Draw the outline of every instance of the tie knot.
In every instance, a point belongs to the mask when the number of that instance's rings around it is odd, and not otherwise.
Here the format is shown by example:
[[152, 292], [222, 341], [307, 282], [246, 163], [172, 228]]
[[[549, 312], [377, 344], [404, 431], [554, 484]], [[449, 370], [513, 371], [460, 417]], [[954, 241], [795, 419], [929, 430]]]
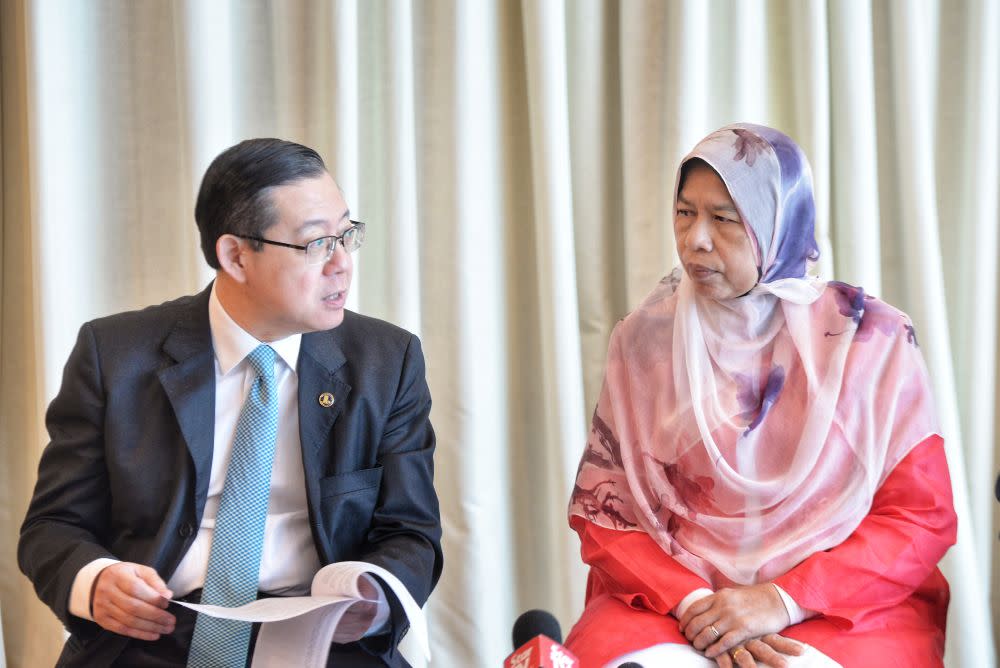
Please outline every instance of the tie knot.
[[260, 345], [248, 354], [246, 358], [254, 369], [257, 376], [265, 378], [273, 378], [274, 372], [275, 351], [270, 346], [264, 345]]

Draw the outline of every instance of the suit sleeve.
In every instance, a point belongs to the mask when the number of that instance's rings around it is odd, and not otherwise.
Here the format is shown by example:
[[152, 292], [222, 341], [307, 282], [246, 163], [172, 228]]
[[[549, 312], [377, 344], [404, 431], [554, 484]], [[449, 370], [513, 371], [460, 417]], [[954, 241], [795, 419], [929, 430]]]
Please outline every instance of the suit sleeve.
[[896, 466], [876, 493], [870, 512], [848, 539], [836, 547], [813, 555], [774, 581], [801, 606], [820, 612], [841, 628], [848, 629], [869, 611], [898, 604], [906, 599], [931, 576], [940, 560], [956, 539], [957, 519], [953, 508], [951, 485], [942, 439], [933, 435], [918, 445]]
[[[431, 399], [425, 376], [425, 365], [419, 341], [414, 335], [407, 346], [394, 402], [379, 444], [379, 456], [383, 471], [381, 490], [368, 536], [366, 552], [358, 558], [383, 567], [400, 579], [417, 602], [423, 606], [442, 571], [441, 528], [438, 501], [433, 484], [433, 456], [436, 440], [429, 418]], [[399, 602], [385, 583], [380, 582], [389, 602], [392, 622], [386, 633], [373, 635], [360, 641], [368, 652], [391, 656], [407, 628], [405, 615]]]
[[70, 631], [85, 637], [100, 631], [97, 625], [74, 616], [68, 610], [71, 589], [77, 573], [87, 564], [97, 559], [114, 557], [102, 544], [108, 531], [109, 499], [103, 444], [104, 393], [101, 381], [100, 362], [94, 336], [90, 326], [86, 324], [80, 330], [76, 344], [65, 366], [62, 385], [46, 414], [46, 425], [51, 439], [40, 459], [37, 483], [21, 530], [18, 551], [19, 566], [32, 582], [40, 599], [47, 604]]
[[602, 527], [574, 514], [570, 519], [571, 526], [580, 535], [582, 559], [591, 567], [589, 594], [597, 590], [608, 593], [633, 608], [653, 611], [663, 615], [669, 614], [689, 593], [702, 588], [711, 589], [711, 585], [672, 558], [644, 531], [618, 531]]

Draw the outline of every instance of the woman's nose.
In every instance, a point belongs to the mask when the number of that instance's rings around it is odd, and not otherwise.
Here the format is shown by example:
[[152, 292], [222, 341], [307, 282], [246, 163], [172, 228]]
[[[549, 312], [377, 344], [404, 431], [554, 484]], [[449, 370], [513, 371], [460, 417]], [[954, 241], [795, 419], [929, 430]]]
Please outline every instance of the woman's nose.
[[700, 216], [693, 221], [687, 236], [687, 244], [690, 249], [711, 252], [713, 245], [711, 236], [710, 223]]

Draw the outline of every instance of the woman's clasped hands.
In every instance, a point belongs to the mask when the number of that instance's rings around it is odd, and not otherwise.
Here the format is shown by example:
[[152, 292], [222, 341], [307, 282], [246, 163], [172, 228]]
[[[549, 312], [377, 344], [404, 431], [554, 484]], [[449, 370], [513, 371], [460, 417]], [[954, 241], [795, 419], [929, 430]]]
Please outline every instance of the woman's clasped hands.
[[804, 651], [800, 644], [777, 634], [789, 625], [788, 613], [782, 600], [775, 587], [768, 583], [725, 588], [692, 603], [683, 614], [679, 623], [680, 630], [695, 648], [716, 661], [720, 668], [753, 668], [759, 664], [779, 668], [787, 666], [786, 656], [798, 656]]

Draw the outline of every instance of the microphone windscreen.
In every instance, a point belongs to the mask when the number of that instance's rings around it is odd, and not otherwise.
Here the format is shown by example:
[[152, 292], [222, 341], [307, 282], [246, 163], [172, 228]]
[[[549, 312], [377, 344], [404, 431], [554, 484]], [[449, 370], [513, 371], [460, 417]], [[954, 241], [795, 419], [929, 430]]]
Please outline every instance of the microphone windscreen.
[[513, 626], [512, 634], [513, 646], [515, 650], [529, 641], [536, 636], [543, 635], [558, 643], [562, 642], [560, 625], [553, 615], [548, 612], [536, 609], [527, 611], [518, 617]]
[[623, 663], [618, 666], [618, 668], [644, 668], [641, 664], [634, 662], [629, 662]]

